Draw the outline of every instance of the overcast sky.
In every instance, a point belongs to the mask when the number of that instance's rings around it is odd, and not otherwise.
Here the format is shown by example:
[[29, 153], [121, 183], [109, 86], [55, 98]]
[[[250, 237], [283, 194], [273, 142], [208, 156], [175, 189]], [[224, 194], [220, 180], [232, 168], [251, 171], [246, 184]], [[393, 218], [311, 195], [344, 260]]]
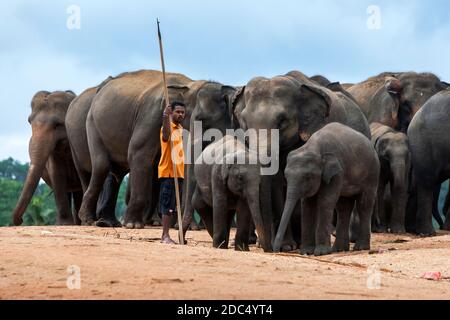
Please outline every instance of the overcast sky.
[[[273, 76], [293, 70], [300, 70], [308, 75], [323, 74], [333, 81], [358, 82], [383, 71], [405, 71], [409, 70], [434, 72], [444, 80], [450, 81], [450, 21], [448, 17], [450, 5], [446, 0], [421, 1], [401, 0], [336, 0], [300, 1], [238, 0], [234, 1], [202, 0], [155, 1], [151, 0], [2, 0], [0, 11], [0, 160], [11, 156], [24, 162], [28, 160], [28, 142], [31, 132], [27, 119], [30, 112], [30, 101], [36, 91], [45, 90], [71, 89], [78, 94], [88, 87], [95, 86], [108, 76], [131, 70], [160, 68], [155, 19], [160, 17], [168, 71], [181, 72], [193, 79], [210, 79], [233, 85], [244, 84], [255, 76]], [[66, 11], [72, 4], [80, 7], [80, 29], [67, 28], [67, 21], [72, 15]], [[377, 14], [372, 5], [379, 7], [381, 19], [377, 22]]]

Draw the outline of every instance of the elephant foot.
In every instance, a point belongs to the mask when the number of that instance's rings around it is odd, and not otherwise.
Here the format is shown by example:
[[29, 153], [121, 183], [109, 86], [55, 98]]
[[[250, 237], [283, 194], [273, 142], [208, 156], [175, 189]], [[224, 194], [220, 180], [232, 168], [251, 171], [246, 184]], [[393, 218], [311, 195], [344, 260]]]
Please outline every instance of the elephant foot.
[[13, 220], [13, 222], [15, 226], [19, 226], [22, 225], [23, 221], [22, 217], [14, 217]]
[[418, 226], [416, 231], [419, 236], [422, 237], [429, 237], [437, 235], [433, 227], [431, 226], [421, 227], [423, 226]]
[[145, 227], [143, 222], [137, 221], [139, 222], [126, 222], [124, 225], [125, 228], [128, 229], [144, 229], [144, 227]]
[[227, 243], [224, 241], [220, 243], [214, 243], [213, 246], [214, 248], [221, 249], [228, 249], [228, 243]]
[[372, 232], [375, 233], [386, 233], [388, 232], [388, 228], [385, 226], [379, 226], [381, 225], [372, 227]]
[[317, 245], [314, 250], [314, 255], [316, 256], [320, 256], [327, 255], [332, 253], [332, 249], [331, 246], [327, 245]]
[[336, 240], [333, 246], [332, 251], [335, 252], [346, 252], [350, 251], [350, 244], [347, 240], [347, 242], [341, 241]]
[[154, 226], [162, 226], [162, 223], [158, 221], [154, 220], [156, 221], [153, 221], [151, 225]]
[[94, 224], [98, 227], [103, 228], [115, 228], [122, 227], [122, 225], [117, 219], [113, 218], [101, 218]]
[[62, 226], [70, 226], [75, 225], [73, 218], [71, 217], [72, 218], [62, 219], [58, 219], [57, 224], [57, 225]]
[[236, 242], [235, 247], [235, 251], [250, 251], [248, 244], [242, 244], [244, 243], [238, 244]]
[[302, 246], [300, 250], [300, 254], [303, 255], [310, 255], [314, 254], [315, 248], [314, 246]]
[[370, 250], [370, 243], [365, 243], [357, 241], [353, 248], [354, 251], [361, 251]]
[[258, 239], [255, 233], [253, 231], [251, 234], [250, 232], [249, 240], [249, 244], [257, 244], [257, 241]]
[[286, 244], [282, 245], [281, 250], [281, 252], [291, 252], [296, 250], [297, 248], [297, 247], [296, 243], [289, 243], [291, 244]]
[[97, 222], [93, 219], [89, 219], [85, 220], [82, 220], [81, 225], [84, 226], [95, 226], [95, 222]]
[[400, 225], [401, 226], [391, 226], [390, 229], [390, 233], [397, 234], [405, 234], [406, 232], [406, 230], [404, 226]]
[[84, 216], [80, 216], [81, 224], [83, 226], [94, 226], [96, 221], [96, 215], [94, 214], [88, 214]]

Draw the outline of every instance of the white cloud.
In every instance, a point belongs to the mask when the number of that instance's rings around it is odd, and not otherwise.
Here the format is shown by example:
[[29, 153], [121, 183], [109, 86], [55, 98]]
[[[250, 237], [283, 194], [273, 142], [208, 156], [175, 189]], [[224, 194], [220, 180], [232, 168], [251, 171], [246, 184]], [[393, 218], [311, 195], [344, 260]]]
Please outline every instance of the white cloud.
[[11, 157], [22, 162], [22, 163], [29, 162], [28, 147], [29, 142], [31, 134], [31, 132], [28, 134], [12, 134], [0, 135], [0, 161]]

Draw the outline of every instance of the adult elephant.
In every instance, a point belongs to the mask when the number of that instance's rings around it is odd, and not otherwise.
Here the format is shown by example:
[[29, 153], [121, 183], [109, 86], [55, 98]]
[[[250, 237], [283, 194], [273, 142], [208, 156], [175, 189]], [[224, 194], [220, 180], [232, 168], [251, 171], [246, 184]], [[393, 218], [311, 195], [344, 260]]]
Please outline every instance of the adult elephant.
[[[104, 181], [110, 171], [119, 179], [129, 172], [129, 178], [130, 198], [124, 218], [125, 228], [144, 228], [143, 213], [147, 211], [151, 200], [152, 188], [152, 183], [156, 178], [153, 173], [158, 160], [157, 155], [160, 149], [159, 135], [162, 122], [162, 111], [166, 104], [163, 93], [162, 73], [148, 69], [124, 74], [107, 82], [93, 99], [86, 123], [88, 142], [92, 165], [92, 175], [87, 189], [84, 195], [80, 213], [80, 218], [84, 224], [93, 224], [96, 219], [96, 203]], [[182, 101], [187, 104], [186, 116], [184, 127], [189, 123], [192, 107], [191, 101], [198, 89], [204, 82], [200, 81], [194, 81], [181, 74], [167, 73], [167, 80], [169, 88], [169, 99]]]
[[[356, 103], [343, 93], [332, 91], [312, 81], [302, 73], [297, 71], [293, 71], [283, 76], [279, 76], [269, 79], [261, 77], [254, 78], [236, 94], [233, 104], [235, 109], [234, 114], [238, 120], [240, 127], [245, 130], [250, 128], [257, 129], [279, 129], [279, 154], [272, 155], [272, 159], [279, 158], [279, 169], [277, 173], [268, 177], [267, 181], [261, 188], [263, 203], [261, 207], [263, 215], [267, 220], [271, 215], [274, 220], [272, 234], [274, 238], [283, 209], [285, 194], [285, 183], [283, 175], [286, 164], [287, 155], [291, 151], [301, 146], [314, 133], [330, 122], [340, 122], [362, 133], [370, 140], [370, 129], [366, 119]], [[292, 249], [296, 246], [288, 230], [287, 235], [282, 248], [284, 251]], [[272, 145], [268, 141], [266, 149], [271, 150]], [[298, 236], [294, 235], [297, 245], [299, 242]], [[300, 223], [294, 219], [293, 223]], [[299, 216], [298, 210], [295, 216]]]
[[417, 73], [413, 72], [393, 73], [386, 72], [354, 85], [346, 89], [356, 100], [370, 123], [377, 122], [386, 125], [404, 133], [407, 131], [409, 124], [414, 116], [427, 100], [437, 93], [447, 88], [448, 84], [444, 83], [435, 75], [431, 73]]
[[[435, 231], [432, 224], [432, 219], [433, 195], [436, 189], [439, 189], [441, 184], [450, 177], [450, 138], [447, 133], [450, 129], [450, 91], [446, 90], [435, 95], [418, 111], [410, 125], [408, 131], [408, 135], [411, 153], [413, 172], [413, 176], [415, 180], [417, 189], [417, 201], [416, 232], [423, 235], [434, 235]], [[447, 211], [443, 229], [450, 230], [450, 216]]]
[[[13, 221], [15, 225], [20, 225], [23, 221], [22, 217], [36, 189], [41, 178], [51, 187], [54, 193], [57, 210], [57, 223], [63, 225], [80, 224], [76, 213], [80, 207], [82, 196], [82, 188], [73, 162], [65, 125], [65, 117], [70, 103], [77, 96], [71, 91], [57, 91], [53, 92], [41, 91], [34, 95], [31, 105], [32, 110], [28, 120], [32, 128], [32, 136], [29, 144], [30, 166], [21, 195], [13, 213]], [[75, 210], [72, 211], [72, 200]]]
[[[65, 120], [67, 133], [71, 148], [74, 163], [82, 185], [84, 193], [87, 189], [91, 176], [92, 169], [91, 164], [91, 158], [89, 152], [86, 125], [87, 116], [96, 93], [107, 83], [114, 78], [110, 77], [97, 87], [90, 88], [86, 90], [73, 100], [68, 109]], [[98, 202], [96, 215], [97, 217], [96, 225], [102, 227], [120, 227], [121, 225], [115, 216], [115, 209], [119, 190], [122, 178], [118, 179], [114, 175], [110, 174], [106, 180], [103, 187], [100, 201]]]

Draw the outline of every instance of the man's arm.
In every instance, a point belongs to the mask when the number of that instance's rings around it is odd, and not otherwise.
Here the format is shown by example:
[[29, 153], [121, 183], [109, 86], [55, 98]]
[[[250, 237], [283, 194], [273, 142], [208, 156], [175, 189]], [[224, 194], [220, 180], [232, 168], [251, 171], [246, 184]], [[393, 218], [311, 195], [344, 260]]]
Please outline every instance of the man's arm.
[[170, 118], [171, 110], [170, 106], [167, 106], [164, 111], [163, 114], [163, 119], [162, 134], [162, 138], [164, 142], [168, 142], [169, 141], [171, 128], [170, 129], [171, 123]]

